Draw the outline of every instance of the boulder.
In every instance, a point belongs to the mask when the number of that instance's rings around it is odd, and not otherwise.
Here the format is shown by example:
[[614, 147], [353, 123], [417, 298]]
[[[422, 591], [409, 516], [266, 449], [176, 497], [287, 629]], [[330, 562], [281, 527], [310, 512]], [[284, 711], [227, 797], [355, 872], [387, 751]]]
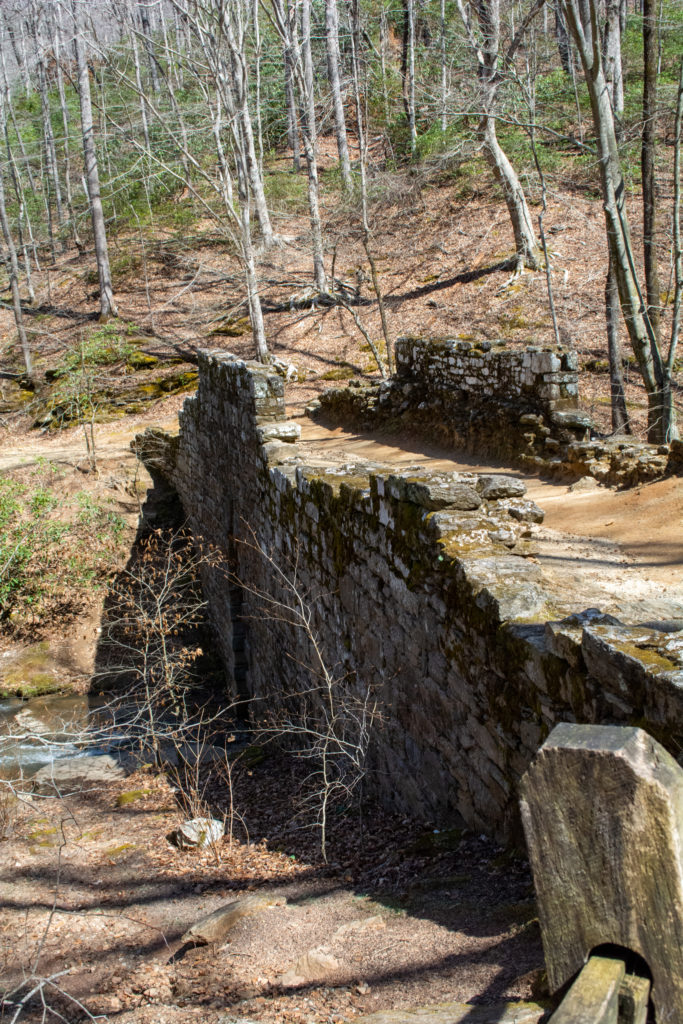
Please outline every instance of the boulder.
[[522, 497], [526, 492], [526, 487], [523, 481], [514, 477], [497, 474], [493, 475], [483, 474], [478, 477], [476, 488], [482, 499], [487, 500], [494, 500], [517, 497]]
[[284, 896], [268, 894], [256, 894], [228, 903], [200, 919], [187, 930], [182, 937], [182, 943], [192, 943], [196, 945], [212, 944], [224, 942], [228, 934], [235, 926], [242, 919], [274, 906], [281, 906], [287, 904]]
[[181, 849], [197, 847], [201, 848], [206, 847], [220, 840], [224, 833], [224, 823], [216, 819], [196, 818], [185, 822], [170, 834], [168, 839]]
[[545, 513], [543, 509], [531, 500], [517, 499], [513, 498], [501, 501], [501, 506], [507, 509], [509, 515], [514, 519], [520, 522], [534, 523], [539, 524], [544, 521]]
[[31, 780], [33, 791], [40, 794], [63, 796], [100, 787], [126, 777], [126, 771], [116, 759], [108, 754], [98, 756], [62, 759], [54, 761], [38, 770]]
[[312, 949], [299, 958], [293, 967], [278, 978], [279, 984], [290, 987], [325, 981], [328, 977], [340, 968], [340, 963], [335, 957], [331, 955], [326, 947], [321, 947], [317, 949]]

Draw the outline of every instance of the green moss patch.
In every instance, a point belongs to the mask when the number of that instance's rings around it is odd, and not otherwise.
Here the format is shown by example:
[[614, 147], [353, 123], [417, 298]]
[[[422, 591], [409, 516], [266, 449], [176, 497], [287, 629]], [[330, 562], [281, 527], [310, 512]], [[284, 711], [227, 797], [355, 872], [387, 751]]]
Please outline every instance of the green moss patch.
[[4, 670], [0, 679], [0, 696], [6, 697], [14, 696], [24, 699], [59, 692], [67, 688], [57, 676], [52, 666], [52, 659], [48, 643], [42, 642], [28, 648], [14, 659], [11, 665]]
[[119, 808], [125, 806], [143, 799], [152, 793], [152, 789], [140, 789], [126, 792], [119, 794], [116, 799], [116, 804]]

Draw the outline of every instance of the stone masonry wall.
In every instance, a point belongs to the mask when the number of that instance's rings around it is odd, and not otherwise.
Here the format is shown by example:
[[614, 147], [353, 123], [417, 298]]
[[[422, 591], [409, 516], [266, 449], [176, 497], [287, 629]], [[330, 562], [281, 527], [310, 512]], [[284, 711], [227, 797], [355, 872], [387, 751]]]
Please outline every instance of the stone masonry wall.
[[397, 376], [403, 380], [413, 378], [426, 380], [431, 388], [446, 392], [461, 391], [477, 402], [503, 396], [507, 400], [521, 402], [538, 412], [548, 414], [564, 409], [576, 409], [578, 402], [578, 356], [573, 350], [544, 348], [529, 345], [525, 350], [507, 349], [503, 343], [483, 340], [476, 344], [468, 341], [450, 340], [427, 342], [422, 338], [403, 337], [395, 345]]
[[216, 570], [206, 579], [206, 591], [223, 656], [239, 692], [264, 701], [255, 710], [284, 703], [310, 681], [315, 663], [309, 638], [279, 615], [264, 612], [264, 596], [284, 598], [277, 574], [296, 566], [297, 583], [308, 604], [327, 665], [361, 697], [370, 686], [380, 703], [384, 723], [373, 732], [370, 760], [372, 784], [386, 803], [434, 822], [466, 824], [508, 839], [517, 827], [517, 782], [553, 725], [560, 720], [641, 724], [678, 756], [683, 750], [683, 641], [664, 624], [625, 626], [593, 609], [567, 609], [545, 583], [538, 565], [514, 552], [540, 511], [523, 497], [519, 481], [493, 476], [431, 474], [417, 469], [397, 477], [386, 466], [307, 466], [298, 451], [296, 425], [285, 421], [283, 380], [263, 367], [217, 351], [200, 356], [200, 390], [183, 407], [179, 442], [168, 442], [166, 472], [174, 481], [196, 535], [224, 549], [234, 574]]
[[578, 407], [578, 357], [573, 350], [532, 345], [523, 350], [508, 347], [501, 341], [472, 342], [455, 339], [432, 340], [407, 336], [396, 342], [396, 375], [383, 383], [366, 385], [351, 381], [349, 387], [326, 392], [313, 412], [333, 421], [362, 428], [417, 431], [433, 441], [474, 452], [501, 457], [530, 470], [576, 478], [589, 474], [603, 482], [628, 486], [683, 469], [683, 443], [655, 446], [620, 438], [592, 441], [590, 417]]

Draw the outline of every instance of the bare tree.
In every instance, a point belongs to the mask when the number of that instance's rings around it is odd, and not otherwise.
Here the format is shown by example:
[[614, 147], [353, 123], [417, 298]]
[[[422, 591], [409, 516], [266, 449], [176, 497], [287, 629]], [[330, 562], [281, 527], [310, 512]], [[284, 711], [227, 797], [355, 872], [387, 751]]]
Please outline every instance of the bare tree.
[[381, 719], [380, 707], [370, 685], [353, 674], [339, 673], [329, 660], [317, 629], [315, 599], [306, 589], [295, 557], [290, 564], [282, 565], [247, 525], [245, 537], [238, 540], [238, 549], [243, 549], [250, 561], [256, 555], [254, 578], [242, 578], [237, 570], [230, 572], [230, 578], [247, 597], [247, 616], [269, 622], [288, 635], [289, 661], [292, 665], [295, 684], [289, 687], [285, 678], [280, 681], [281, 689], [274, 699], [262, 700], [259, 728], [264, 735], [282, 739], [292, 744], [298, 755], [311, 763], [303, 803], [304, 824], [319, 831], [322, 857], [326, 862], [330, 812], [335, 803], [349, 803], [366, 774], [368, 751], [373, 731]]
[[[608, 268], [605, 286], [605, 307], [608, 344], [608, 357], [610, 370], [611, 421], [613, 431], [631, 433], [631, 428], [627, 410], [624, 387], [622, 347], [620, 337], [619, 293], [615, 267], [608, 246]], [[615, 131], [620, 138], [624, 99], [621, 48], [621, 0], [608, 0], [606, 5], [602, 47], [605, 65], [605, 74], [615, 121]]]
[[308, 194], [313, 252], [314, 278], [317, 291], [322, 294], [327, 292], [319, 198], [319, 188], [317, 158], [317, 130], [315, 104], [313, 65], [311, 47], [311, 0], [302, 0], [301, 17], [301, 42], [298, 37], [292, 11], [285, 0], [272, 0], [273, 22], [285, 46], [291, 55], [293, 77], [298, 91], [303, 112], [302, 136], [308, 171]]
[[[288, 145], [292, 151], [294, 173], [298, 173], [300, 169], [300, 134], [294, 82], [293, 57], [291, 50], [291, 44], [285, 39], [283, 43], [283, 56]], [[294, 21], [291, 6], [291, 0], [287, 0], [287, 19], [290, 24]]]
[[100, 191], [99, 170], [95, 145], [89, 75], [89, 71], [86, 58], [82, 14], [78, 6], [78, 0], [71, 0], [72, 12], [74, 23], [74, 47], [76, 60], [86, 183], [88, 194], [100, 290], [100, 315], [103, 320], [118, 314], [114, 300], [105, 223]]
[[415, 15], [414, 0], [403, 0], [403, 36], [401, 69], [403, 102], [409, 131], [410, 149], [411, 153], [415, 152], [417, 141], [416, 112], [415, 103]]
[[349, 192], [353, 186], [349, 155], [346, 126], [341, 86], [340, 72], [339, 24], [336, 0], [325, 0], [325, 30], [328, 77], [332, 98], [336, 137], [342, 181], [345, 189]]
[[[19, 268], [15, 243], [11, 231], [7, 211], [3, 175], [0, 171], [0, 224], [7, 251], [7, 259], [14, 317], [27, 378], [33, 380], [33, 361], [23, 320], [19, 287]], [[0, 115], [4, 123], [4, 109]]]
[[[57, 233], [61, 235], [64, 218], [61, 187], [55, 142], [52, 124], [45, 57], [46, 45], [44, 39], [45, 10], [37, 4], [37, 0], [32, 0], [29, 8], [31, 19], [30, 24], [35, 48], [38, 88], [41, 104], [44, 147], [50, 185], [53, 193], [57, 218]], [[48, 201], [47, 210], [54, 259], [55, 254], [51, 207]]]
[[513, 229], [519, 268], [526, 266], [538, 270], [538, 247], [531, 215], [520, 180], [498, 140], [496, 131], [497, 95], [504, 79], [503, 72], [511, 63], [531, 22], [543, 5], [544, 0], [535, 0], [513, 36], [504, 54], [501, 54], [501, 31], [500, 0], [475, 0], [472, 6], [476, 14], [479, 30], [478, 36], [463, 0], [457, 0], [458, 9], [466, 32], [470, 47], [477, 61], [481, 94], [481, 114], [478, 129], [484, 155], [502, 189]]
[[657, 444], [677, 436], [671, 379], [671, 345], [668, 358], [664, 358], [650, 320], [635, 266], [629, 222], [625, 203], [626, 195], [610, 93], [603, 66], [597, 4], [595, 0], [561, 0], [568, 27], [579, 54], [589, 94], [598, 152], [602, 195], [610, 257], [615, 270], [620, 303], [632, 348], [636, 357], [648, 397], [648, 438]]
[[642, 187], [643, 193], [643, 231], [644, 265], [648, 314], [655, 335], [659, 340], [660, 310], [660, 288], [658, 268], [656, 237], [656, 223], [657, 207], [655, 167], [658, 57], [658, 44], [659, 24], [654, 0], [643, 0], [643, 120], [641, 154]]
[[137, 6], [145, 49], [147, 54], [150, 77], [150, 82], [152, 89], [155, 94], [159, 94], [160, 87], [158, 63], [155, 55], [149, 16], [149, 5], [147, 0], [138, 0]]

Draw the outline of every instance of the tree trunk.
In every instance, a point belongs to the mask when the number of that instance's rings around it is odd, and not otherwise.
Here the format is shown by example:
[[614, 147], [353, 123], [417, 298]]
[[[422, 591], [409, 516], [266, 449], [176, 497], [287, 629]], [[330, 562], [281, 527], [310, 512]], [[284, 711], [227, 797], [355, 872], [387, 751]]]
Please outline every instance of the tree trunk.
[[216, 145], [218, 163], [222, 186], [223, 200], [226, 209], [232, 209], [233, 203], [233, 191], [232, 180], [228, 164], [225, 155], [221, 134], [221, 100], [220, 93], [217, 89], [216, 98], [216, 107], [212, 122], [212, 128]]
[[263, 172], [263, 155], [264, 157], [262, 114], [261, 87], [261, 63], [262, 53], [259, 17], [259, 0], [253, 0], [252, 13], [252, 20], [254, 40], [253, 62], [254, 66], [254, 87], [255, 91], [254, 104], [256, 113], [257, 125], [258, 159], [259, 172], [262, 178]]
[[613, 432], [630, 434], [631, 432], [624, 391], [622, 354], [619, 333], [620, 320], [619, 313], [619, 295], [616, 275], [610, 259], [605, 286], [605, 304], [610, 374], [611, 408], [611, 420]]
[[39, 96], [40, 96], [44, 144], [49, 177], [54, 197], [57, 217], [57, 228], [60, 235], [64, 219], [64, 215], [55, 142], [52, 126], [49, 95], [43, 48], [43, 39], [39, 11], [32, 5], [32, 29], [36, 53], [36, 61]]
[[661, 304], [656, 241], [656, 191], [655, 166], [657, 87], [658, 37], [657, 18], [654, 0], [644, 0], [643, 29], [643, 121], [641, 159], [643, 202], [643, 230], [644, 264], [648, 313], [655, 335], [659, 341], [660, 312]]
[[15, 244], [11, 232], [7, 213], [3, 175], [0, 171], [0, 223], [8, 255], [8, 268], [10, 280], [14, 316], [25, 368], [28, 380], [33, 380], [33, 368], [32, 357], [23, 321], [19, 288], [19, 269]]
[[482, 139], [484, 155], [498, 183], [502, 189], [512, 225], [519, 265], [535, 269], [539, 267], [537, 253], [538, 246], [531, 216], [523, 189], [515, 171], [497, 139], [495, 118], [485, 114], [479, 121], [479, 132]]
[[311, 0], [303, 0], [302, 13], [302, 37], [300, 66], [303, 91], [303, 102], [306, 116], [303, 133], [303, 138], [308, 170], [308, 192], [313, 250], [314, 276], [317, 290], [321, 293], [327, 292], [327, 286], [323, 252], [322, 231], [319, 204], [319, 189], [317, 163], [317, 132], [315, 112], [314, 78], [311, 45]]
[[584, 21], [577, 0], [562, 0], [568, 26], [579, 52], [589, 94], [597, 145], [609, 251], [617, 279], [620, 303], [631, 343], [648, 394], [648, 439], [658, 444], [666, 438], [669, 429], [663, 414], [661, 386], [662, 362], [656, 339], [647, 315], [635, 269], [625, 202], [625, 188], [620, 164], [615, 127], [608, 87], [603, 71], [598, 34], [598, 18], [595, 0], [589, 0]]
[[[387, 355], [388, 374], [394, 373], [394, 359], [393, 346], [389, 331], [384, 301], [375, 260], [371, 248], [371, 235], [368, 214], [366, 165], [367, 159], [367, 147], [361, 98], [360, 75], [360, 48], [361, 42], [359, 0], [352, 0], [350, 12], [351, 41], [353, 77], [358, 137], [360, 182], [361, 211], [364, 247], [370, 268], [373, 289], [377, 298]], [[375, 344], [371, 342], [372, 350], [383, 378], [385, 377], [385, 371], [380, 354]]]
[[446, 0], [440, 0], [440, 52], [441, 74], [441, 130], [445, 133], [447, 126], [447, 63], [446, 56], [447, 52], [446, 45]]
[[224, 65], [228, 73], [239, 124], [251, 193], [265, 246], [270, 247], [276, 242], [268, 210], [261, 172], [255, 149], [253, 130], [249, 106], [248, 74], [244, 36], [243, 11], [236, 2], [232, 0], [232, 9], [227, 6], [222, 9], [221, 17], [224, 36], [228, 49], [227, 60]]
[[562, 67], [566, 75], [571, 76], [573, 71], [573, 62], [571, 48], [571, 44], [560, 0], [556, 0], [555, 5], [555, 33], [559, 55]]
[[81, 29], [81, 22], [78, 15], [76, 0], [72, 0], [72, 11], [75, 29], [74, 42], [77, 70], [85, 171], [100, 288], [100, 315], [102, 320], [118, 314], [114, 301], [105, 224], [100, 192], [99, 173], [95, 146], [89, 76], [85, 52], [85, 45]]
[[83, 252], [83, 245], [79, 235], [77, 219], [74, 208], [71, 184], [71, 165], [69, 139], [69, 126], [68, 113], [61, 61], [62, 28], [61, 21], [61, 8], [59, 5], [56, 10], [55, 33], [55, 50], [56, 72], [64, 137], [63, 141], [64, 161], [64, 180], [66, 196], [66, 201], [71, 227], [71, 234], [74, 243], [79, 252]]
[[301, 164], [300, 135], [293, 77], [292, 57], [288, 43], [283, 43], [283, 54], [287, 119], [287, 127], [288, 143], [293, 155], [293, 169], [296, 174], [300, 171]]
[[346, 125], [340, 79], [340, 59], [338, 14], [336, 0], [325, 0], [325, 24], [328, 79], [332, 96], [336, 139], [341, 173], [344, 189], [348, 192], [352, 191], [353, 184], [348, 147]]
[[149, 125], [145, 92], [143, 87], [137, 35], [134, 20], [134, 11], [129, 10], [129, 23], [131, 46], [133, 57], [136, 87], [139, 99], [142, 129], [145, 148], [149, 152], [150, 146]]
[[415, 102], [415, 23], [414, 0], [403, 0], [403, 37], [401, 70], [402, 76], [402, 92], [409, 132], [410, 152], [414, 154], [417, 142], [417, 136]]
[[[497, 137], [495, 114], [497, 92], [502, 80], [499, 69], [500, 57], [500, 0], [479, 0], [475, 7], [481, 35], [480, 42], [476, 37], [470, 18], [470, 14], [462, 0], [457, 0], [458, 11], [469, 40], [470, 48], [476, 57], [481, 87], [481, 108], [483, 112], [477, 125], [484, 155], [497, 181], [502, 188], [514, 232], [518, 269], [527, 266], [532, 269], [539, 269], [537, 253], [538, 246], [531, 216], [521, 183], [510, 161], [500, 145]], [[514, 36], [505, 58], [510, 61], [525, 29], [524, 23]], [[537, 6], [530, 11], [532, 17], [540, 10]]]
[[19, 68], [24, 84], [25, 92], [27, 97], [31, 94], [32, 90], [31, 82], [29, 73], [23, 29], [21, 31], [22, 41], [21, 46], [17, 43], [16, 36], [11, 18], [6, 12], [4, 18], [8, 34], [17, 66]]
[[624, 107], [623, 77], [621, 43], [621, 0], [606, 0], [606, 12], [603, 41], [603, 53], [605, 77], [609, 87], [617, 135], [621, 134], [620, 123]]
[[157, 62], [154, 50], [149, 17], [148, 5], [146, 0], [138, 0], [138, 7], [144, 44], [148, 59], [151, 86], [154, 93], [158, 94], [160, 90], [160, 86]]
[[[610, 374], [611, 413], [613, 431], [631, 433], [624, 392], [622, 355], [620, 339], [619, 294], [616, 273], [611, 257], [608, 255], [608, 268], [605, 286], [605, 308]], [[606, 0], [605, 19], [602, 44], [604, 67], [614, 119], [617, 141], [621, 140], [623, 133], [621, 122], [624, 101], [621, 47], [621, 0]]]

